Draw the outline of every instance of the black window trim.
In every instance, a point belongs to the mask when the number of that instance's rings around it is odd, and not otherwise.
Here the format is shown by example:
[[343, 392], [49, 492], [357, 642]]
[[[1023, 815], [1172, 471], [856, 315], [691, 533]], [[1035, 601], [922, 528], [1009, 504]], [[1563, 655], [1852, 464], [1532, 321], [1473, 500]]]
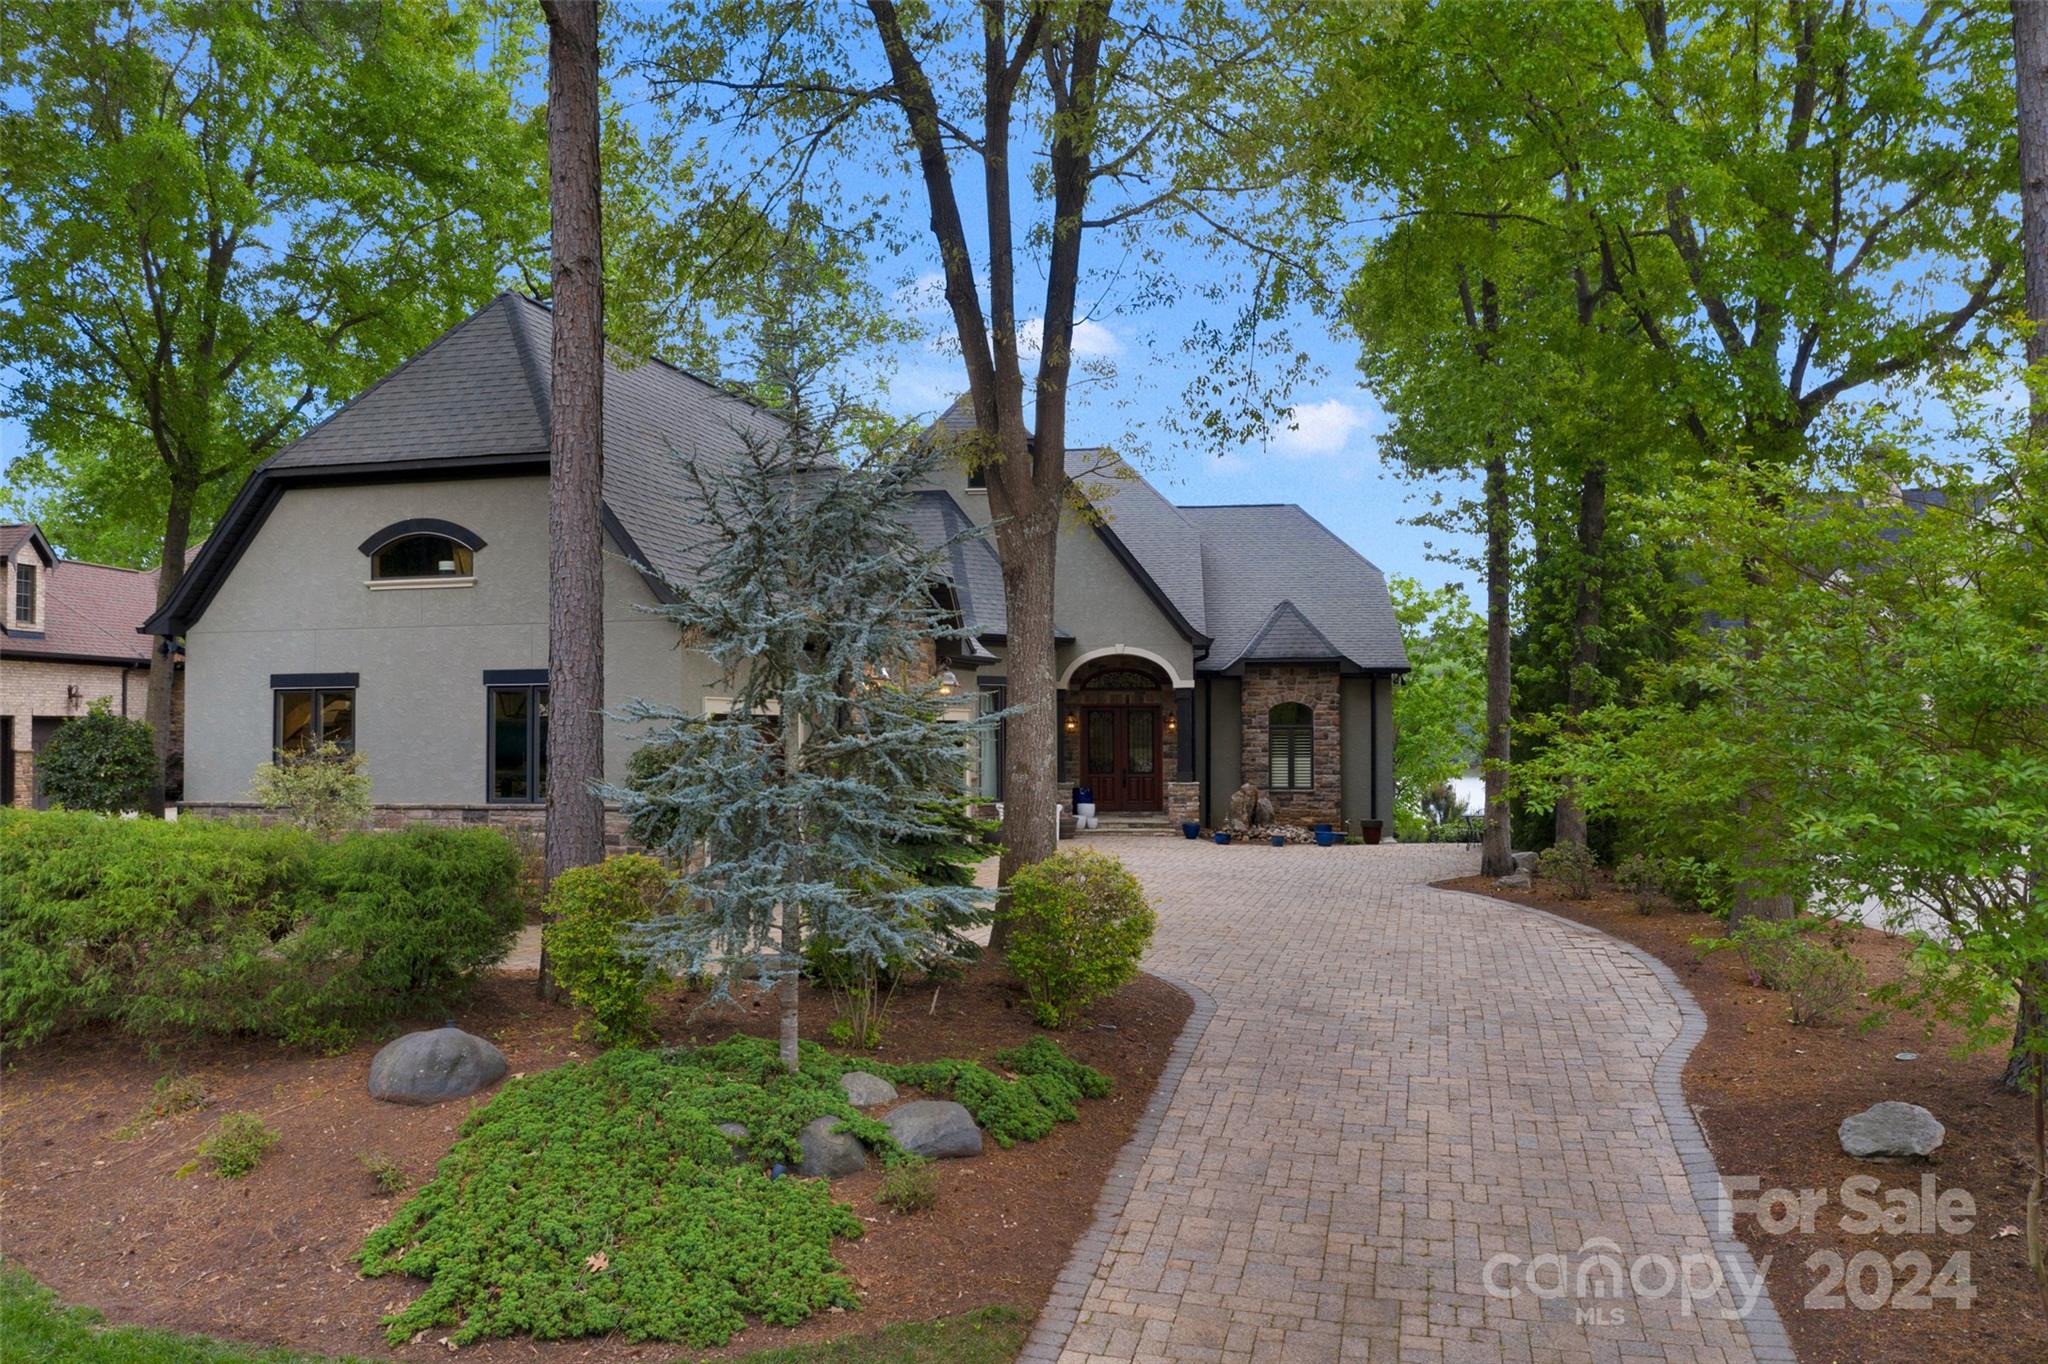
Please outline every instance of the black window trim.
[[[537, 794], [540, 745], [537, 732], [540, 710], [531, 693], [549, 689], [549, 669], [488, 669], [481, 671], [485, 695], [484, 774], [485, 804], [516, 807], [545, 805], [545, 794]], [[528, 795], [521, 797], [499, 797], [495, 791], [495, 727], [494, 694], [500, 691], [523, 691], [528, 693], [526, 776]]]
[[398, 540], [416, 535], [436, 535], [464, 546], [473, 552], [486, 548], [486, 543], [480, 535], [456, 523], [434, 518], [412, 518], [388, 525], [364, 540], [358, 549], [368, 558]]
[[344, 673], [272, 674], [270, 678], [272, 695], [272, 732], [271, 753], [273, 762], [283, 756], [281, 695], [290, 692], [307, 692], [311, 697], [312, 743], [317, 748], [323, 741], [320, 731], [321, 695], [344, 691], [349, 695], [350, 736], [344, 751], [353, 753], [356, 748], [355, 730], [358, 717], [355, 694], [358, 689], [359, 673]]

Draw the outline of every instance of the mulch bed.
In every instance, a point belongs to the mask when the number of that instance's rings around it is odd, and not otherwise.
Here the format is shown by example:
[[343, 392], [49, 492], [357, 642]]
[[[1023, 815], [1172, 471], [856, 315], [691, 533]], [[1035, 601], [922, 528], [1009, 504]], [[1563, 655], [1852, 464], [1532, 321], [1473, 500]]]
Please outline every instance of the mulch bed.
[[[2024, 1225], [2032, 1158], [2031, 1101], [1997, 1089], [2004, 1048], [1956, 1057], [1957, 1035], [1900, 1015], [1866, 1026], [1867, 1001], [1839, 1026], [1793, 1027], [1782, 995], [1751, 985], [1742, 962], [1732, 951], [1702, 956], [1690, 940], [1722, 933], [1718, 920], [1665, 907], [1643, 917], [1628, 896], [1603, 883], [1589, 901], [1569, 901], [1540, 886], [1532, 891], [1498, 890], [1489, 878], [1472, 876], [1439, 884], [1545, 910], [1591, 926], [1651, 952], [1672, 969], [1706, 1014], [1709, 1029], [1684, 1070], [1684, 1089], [1725, 1177], [1757, 1176], [1765, 1189], [1826, 1190], [1812, 1233], [1767, 1234], [1754, 1216], [1738, 1217], [1736, 1230], [1766, 1270], [1772, 1296], [1803, 1364], [1866, 1364], [1871, 1361], [1911, 1361], [1915, 1364], [1978, 1364], [1987, 1360], [2048, 1360], [2048, 1322], [2026, 1264]], [[1977, 1297], [1967, 1311], [1940, 1297], [1929, 1308], [1819, 1309], [1806, 1304], [1824, 1276], [1807, 1258], [1831, 1250], [1845, 1263], [1859, 1252], [1924, 1253], [1936, 1271], [1955, 1253], [1965, 1253]], [[1878, 1201], [1893, 1189], [1920, 1190], [1924, 1177], [1972, 1195], [1977, 1216], [1967, 1233], [1850, 1234], [1842, 1229], [1841, 1185], [1858, 1174], [1882, 1180]], [[1945, 1143], [1926, 1161], [1877, 1163], [1848, 1157], [1840, 1148], [1835, 1129], [1842, 1118], [1887, 1099], [1921, 1104], [1946, 1125]], [[1906, 950], [1902, 939], [1858, 928], [1848, 944], [1873, 985], [1900, 977]], [[1879, 1285], [1874, 1267], [1862, 1281], [1869, 1292]], [[1913, 1062], [1894, 1060], [1901, 1051], [1919, 1053]]]
[[[363, 1088], [375, 1042], [336, 1057], [315, 1057], [259, 1042], [199, 1042], [152, 1057], [129, 1039], [88, 1035], [51, 1042], [15, 1059], [0, 1082], [0, 1251], [69, 1300], [99, 1308], [114, 1320], [336, 1354], [422, 1359], [447, 1357], [439, 1330], [392, 1350], [378, 1320], [412, 1297], [419, 1280], [360, 1278], [351, 1259], [366, 1233], [398, 1207], [358, 1164], [362, 1153], [384, 1153], [422, 1184], [479, 1098], [418, 1110], [371, 1101]], [[1090, 1217], [1100, 1186], [1142, 1112], [1192, 1004], [1178, 988], [1144, 975], [1057, 1039], [1070, 1054], [1112, 1075], [1117, 1089], [1042, 1140], [938, 1165], [940, 1201], [927, 1212], [900, 1216], [878, 1205], [879, 1164], [834, 1186], [869, 1226], [862, 1239], [839, 1242], [837, 1254], [859, 1289], [862, 1311], [824, 1313], [795, 1330], [755, 1325], [713, 1358], [1003, 1303], [1035, 1315]], [[879, 1058], [896, 1062], [987, 1055], [1035, 1033], [1014, 984], [978, 975], [959, 983], [911, 988], [898, 996]], [[538, 1002], [529, 979], [492, 977], [451, 1021], [497, 1042], [518, 1075], [593, 1053], [572, 1037], [572, 1011]], [[199, 1173], [176, 1177], [221, 1112], [254, 1110], [283, 1136], [254, 1174], [236, 1183]], [[551, 1342], [514, 1338], [466, 1346], [461, 1356], [489, 1361], [669, 1360], [690, 1352], [679, 1345], [603, 1339]], [[690, 1015], [689, 1000], [678, 1000], [661, 1021], [665, 1041], [708, 1044], [737, 1032], [774, 1036], [777, 1018], [768, 1002]], [[113, 1135], [147, 1106], [153, 1081], [173, 1068], [203, 1078], [213, 1100], [207, 1108], [153, 1124], [131, 1141]], [[830, 1001], [805, 992], [804, 1037], [824, 1043]]]

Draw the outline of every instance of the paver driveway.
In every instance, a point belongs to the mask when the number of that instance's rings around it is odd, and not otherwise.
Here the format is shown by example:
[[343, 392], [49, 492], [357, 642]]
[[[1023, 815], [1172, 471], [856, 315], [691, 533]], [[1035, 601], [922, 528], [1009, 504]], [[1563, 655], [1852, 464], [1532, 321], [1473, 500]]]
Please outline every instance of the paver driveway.
[[[1676, 1068], [1700, 1025], [1652, 965], [1610, 938], [1512, 905], [1431, 889], [1427, 882], [1475, 870], [1476, 854], [1453, 846], [1228, 848], [1161, 838], [1093, 842], [1117, 853], [1142, 877], [1161, 913], [1149, 966], [1209, 995], [1211, 1013], [1136, 1168], [1106, 1194], [1104, 1223], [1082, 1243], [1023, 1358], [1074, 1361], [1425, 1361], [1429, 1364], [1613, 1361], [1719, 1364], [1791, 1358], [1767, 1298], [1745, 1320], [1722, 1312], [1744, 1294], [1719, 1291], [1691, 1304], [1663, 1284], [1666, 1267], [1708, 1291], [1717, 1267], [1746, 1271], [1749, 1263], [1700, 1211], [1712, 1165], [1676, 1098]], [[1636, 1289], [1601, 1297], [1604, 1275], [1578, 1276], [1605, 1239], [1637, 1274]], [[1557, 1261], [1559, 1255], [1573, 1292], [1555, 1297]]]

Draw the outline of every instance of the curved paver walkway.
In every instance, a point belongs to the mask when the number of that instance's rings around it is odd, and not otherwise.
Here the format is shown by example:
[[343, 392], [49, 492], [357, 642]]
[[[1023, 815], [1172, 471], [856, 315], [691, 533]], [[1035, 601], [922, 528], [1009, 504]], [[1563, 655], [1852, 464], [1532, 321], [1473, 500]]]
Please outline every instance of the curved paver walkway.
[[[1715, 1276], [1753, 1273], [1746, 1254], [1701, 1211], [1715, 1199], [1712, 1163], [1677, 1093], [1677, 1069], [1703, 1024], [1668, 972], [1624, 944], [1563, 920], [1426, 884], [1475, 869], [1477, 854], [1454, 847], [1237, 848], [1131, 837], [1103, 842], [1140, 874], [1161, 911], [1149, 967], [1191, 985], [1204, 1004], [1169, 1075], [1022, 1358], [1027, 1361], [1368, 1361], [1372, 1364], [1577, 1364], [1581, 1361], [1735, 1364], [1792, 1358], [1767, 1297], [1742, 1318]], [[1572, 1284], [1604, 1239], [1637, 1274], [1637, 1289], [1554, 1296], [1554, 1263], [1531, 1266], [1536, 1256], [1563, 1255]], [[1697, 1300], [1662, 1290], [1664, 1266], [1693, 1275]]]

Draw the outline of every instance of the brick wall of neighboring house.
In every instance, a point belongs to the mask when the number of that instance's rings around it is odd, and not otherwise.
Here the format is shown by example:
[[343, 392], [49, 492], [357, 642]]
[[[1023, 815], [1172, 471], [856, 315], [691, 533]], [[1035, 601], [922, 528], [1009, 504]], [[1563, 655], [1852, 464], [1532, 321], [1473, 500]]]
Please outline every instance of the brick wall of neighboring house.
[[84, 715], [93, 701], [105, 697], [117, 714], [122, 713], [122, 678], [127, 675], [126, 715], [139, 720], [145, 717], [148, 686], [147, 671], [100, 664], [40, 660], [30, 657], [0, 658], [0, 713], [13, 718], [14, 765], [13, 804], [26, 809], [34, 799], [33, 720], [68, 719]]
[[1243, 681], [1241, 709], [1242, 743], [1242, 771], [1245, 778], [1265, 790], [1270, 779], [1269, 714], [1273, 707], [1290, 702], [1308, 705], [1312, 713], [1312, 788], [1305, 791], [1268, 790], [1278, 819], [1285, 824], [1336, 823], [1341, 819], [1340, 683], [1336, 665], [1247, 664]]

